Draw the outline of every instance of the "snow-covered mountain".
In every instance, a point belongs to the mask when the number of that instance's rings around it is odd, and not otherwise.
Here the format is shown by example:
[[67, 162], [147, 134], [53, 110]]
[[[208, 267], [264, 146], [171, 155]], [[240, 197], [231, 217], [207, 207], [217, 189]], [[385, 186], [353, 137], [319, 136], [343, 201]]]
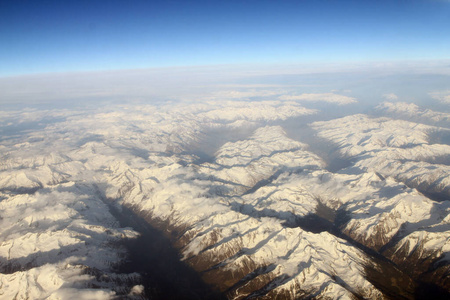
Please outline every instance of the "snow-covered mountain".
[[418, 278], [438, 283], [448, 289], [448, 257], [450, 226], [449, 222], [450, 176], [449, 159], [450, 145], [433, 143], [432, 135], [439, 133], [448, 134], [450, 129], [388, 118], [373, 118], [363, 115], [355, 115], [340, 119], [312, 124], [318, 135], [336, 145], [340, 156], [352, 161], [351, 166], [340, 171], [341, 174], [362, 174], [367, 177], [369, 173], [377, 174], [368, 182], [367, 186], [377, 186], [378, 191], [373, 190], [370, 194], [370, 199], [365, 200], [364, 204], [356, 207], [349, 203], [345, 209], [351, 213], [351, 219], [345, 226], [344, 231], [358, 241], [382, 253], [409, 273]]
[[450, 113], [440, 112], [434, 111], [430, 109], [424, 109], [413, 103], [399, 102], [394, 103], [392, 102], [384, 102], [376, 107], [376, 111], [382, 114], [390, 117], [399, 118], [410, 120], [412, 119], [427, 124], [447, 126], [447, 129], [450, 125]]
[[[357, 115], [309, 124], [319, 138], [332, 146], [337, 152], [329, 154], [349, 160], [347, 167], [332, 173], [327, 166], [328, 158], [308, 144], [310, 140], [294, 140], [281, 121], [301, 119], [321, 112], [306, 108], [294, 101], [233, 101], [177, 102], [165, 105], [125, 105], [87, 110], [16, 111], [2, 114], [3, 135], [0, 146], [0, 299], [66, 299], [77, 293], [83, 298], [164, 298], [156, 290], [158, 273], [132, 268], [141, 260], [154, 265], [157, 261], [145, 258], [164, 240], [168, 241], [183, 263], [193, 269], [212, 291], [204, 297], [279, 299], [315, 298], [352, 299], [413, 298], [431, 287], [440, 292], [450, 291], [449, 273], [450, 219], [449, 145], [436, 142], [436, 135], [445, 136], [449, 131], [439, 119], [439, 126], [383, 117]], [[21, 120], [42, 126], [17, 126]], [[156, 228], [160, 235], [148, 234]], [[163, 268], [173, 268], [160, 262]]]

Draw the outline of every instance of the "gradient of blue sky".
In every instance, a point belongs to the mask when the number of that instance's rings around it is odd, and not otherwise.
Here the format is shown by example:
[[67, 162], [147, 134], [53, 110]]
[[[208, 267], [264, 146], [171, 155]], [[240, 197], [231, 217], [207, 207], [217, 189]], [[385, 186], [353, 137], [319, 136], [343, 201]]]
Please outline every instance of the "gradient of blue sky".
[[3, 1], [0, 5], [0, 76], [32, 73], [143, 68], [188, 65], [257, 63], [281, 63], [386, 61], [432, 59], [450, 59], [450, 2], [433, 0], [328, 1], [316, 0], [282, 1], [132, 1]]

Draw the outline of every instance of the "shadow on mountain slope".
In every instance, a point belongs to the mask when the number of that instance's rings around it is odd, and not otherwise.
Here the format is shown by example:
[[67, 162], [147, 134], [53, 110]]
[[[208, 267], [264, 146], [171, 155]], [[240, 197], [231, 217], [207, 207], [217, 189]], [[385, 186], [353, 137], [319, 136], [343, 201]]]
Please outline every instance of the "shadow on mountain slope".
[[223, 295], [211, 289], [200, 277], [196, 272], [180, 260], [179, 254], [175, 248], [171, 244], [170, 240], [159, 231], [153, 227], [127, 207], [121, 207], [121, 211], [111, 206], [112, 213], [119, 221], [122, 226], [131, 226], [142, 235], [136, 239], [130, 239], [124, 242], [129, 254], [128, 259], [119, 267], [119, 271], [124, 273], [137, 272], [142, 275], [145, 288], [145, 294], [150, 299], [226, 299]]

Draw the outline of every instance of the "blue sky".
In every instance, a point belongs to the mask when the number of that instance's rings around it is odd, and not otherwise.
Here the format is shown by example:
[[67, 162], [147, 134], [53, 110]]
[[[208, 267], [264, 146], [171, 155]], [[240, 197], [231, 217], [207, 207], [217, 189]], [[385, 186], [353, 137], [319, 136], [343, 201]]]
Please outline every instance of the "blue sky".
[[91, 1], [3, 1], [0, 5], [0, 76], [35, 73], [83, 71], [224, 64], [299, 63], [310, 63], [450, 59], [450, 1], [427, 0], [333, 1], [308, 0], [290, 1], [232, 1]]

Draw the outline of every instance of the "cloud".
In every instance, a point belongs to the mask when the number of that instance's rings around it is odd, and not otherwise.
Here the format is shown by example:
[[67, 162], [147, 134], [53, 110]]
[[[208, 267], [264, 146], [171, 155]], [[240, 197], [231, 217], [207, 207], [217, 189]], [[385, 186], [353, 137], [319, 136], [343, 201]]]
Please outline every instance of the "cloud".
[[433, 98], [439, 101], [444, 104], [450, 104], [450, 90], [445, 90], [447, 91], [430, 92], [429, 95]]
[[345, 90], [338, 89], [334, 89], [330, 91], [333, 93], [342, 93], [347, 94], [352, 93], [352, 90], [350, 89], [343, 89]]
[[296, 117], [302, 115], [308, 115], [316, 113], [316, 110], [305, 108], [295, 103], [290, 103], [278, 101], [254, 101], [250, 102], [242, 101], [227, 101], [221, 102], [217, 101], [216, 104], [207, 111], [198, 115], [208, 119], [215, 120], [233, 121], [242, 120], [253, 121], [272, 120], [284, 120], [291, 117]]
[[345, 105], [358, 102], [355, 98], [347, 96], [337, 94], [333, 93], [305, 93], [300, 95], [284, 95], [279, 97], [280, 100], [303, 101], [318, 102], [322, 102], [335, 103], [339, 105]]
[[[276, 98], [281, 95], [313, 92], [317, 93], [330, 92], [336, 94], [348, 95], [348, 88], [352, 87], [356, 94], [360, 88], [348, 84], [353, 80], [370, 82], [370, 87], [377, 87], [386, 76], [428, 76], [432, 74], [450, 75], [449, 60], [443, 61], [431, 61], [396, 63], [323, 64], [283, 65], [251, 65], [180, 67], [76, 73], [58, 73], [27, 75], [10, 77], [0, 77], [0, 104], [16, 109], [37, 104], [45, 104], [45, 107], [52, 107], [56, 104], [71, 108], [94, 102], [106, 106], [111, 103], [146, 103], [170, 100], [197, 100], [219, 99], [259, 98]], [[367, 94], [375, 94], [371, 91], [366, 89]]]
[[387, 100], [398, 100], [398, 96], [397, 95], [393, 93], [388, 93], [390, 94], [383, 94], [383, 98]]
[[267, 97], [274, 96], [279, 94], [279, 92], [268, 90], [252, 90], [242, 91], [234, 90], [231, 90], [227, 91], [222, 91], [215, 93], [214, 94], [213, 99], [240, 99], [244, 98], [263, 97]]

